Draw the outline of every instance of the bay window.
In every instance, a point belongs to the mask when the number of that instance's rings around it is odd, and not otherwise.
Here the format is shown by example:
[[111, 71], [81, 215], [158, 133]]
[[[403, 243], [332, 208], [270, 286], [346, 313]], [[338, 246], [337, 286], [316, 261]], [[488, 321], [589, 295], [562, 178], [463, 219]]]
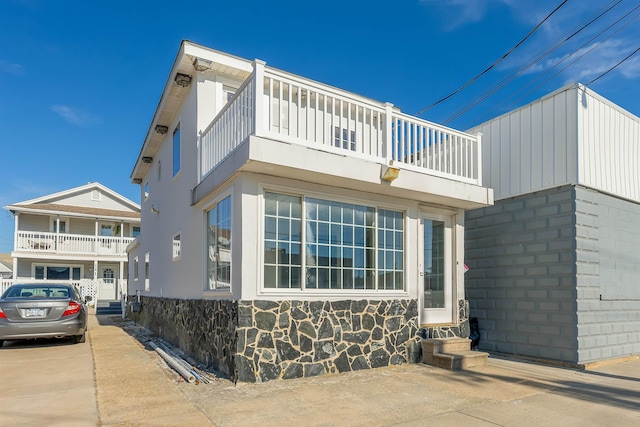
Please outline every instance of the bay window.
[[283, 289], [334, 289], [357, 290], [404, 290], [404, 216], [403, 212], [356, 204], [307, 197], [266, 192], [264, 196], [264, 287]]

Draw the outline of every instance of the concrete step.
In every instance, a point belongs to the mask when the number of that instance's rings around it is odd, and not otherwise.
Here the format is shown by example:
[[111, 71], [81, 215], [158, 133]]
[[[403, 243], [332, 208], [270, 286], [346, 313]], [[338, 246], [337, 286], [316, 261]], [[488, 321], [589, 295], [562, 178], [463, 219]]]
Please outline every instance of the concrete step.
[[422, 346], [423, 362], [425, 363], [432, 364], [432, 355], [440, 353], [453, 353], [463, 351], [467, 351], [471, 349], [471, 340], [466, 338], [454, 337], [449, 338], [432, 338], [422, 339]]
[[451, 370], [460, 370], [478, 366], [487, 366], [488, 362], [488, 353], [468, 350], [470, 351], [466, 351], [453, 353], [440, 353], [433, 356], [434, 363], [431, 365], [441, 368]]
[[95, 315], [107, 315], [122, 314], [121, 306], [121, 302], [118, 300], [97, 300], [95, 307]]

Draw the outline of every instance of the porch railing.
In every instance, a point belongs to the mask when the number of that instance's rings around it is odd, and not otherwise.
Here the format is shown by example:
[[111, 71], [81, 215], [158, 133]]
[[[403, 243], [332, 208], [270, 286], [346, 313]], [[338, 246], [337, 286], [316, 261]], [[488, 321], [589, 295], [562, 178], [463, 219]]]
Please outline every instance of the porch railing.
[[208, 127], [200, 133], [200, 151], [199, 174], [202, 179], [251, 135], [266, 137], [349, 156], [362, 158], [396, 166], [460, 181], [481, 185], [481, 138], [442, 126], [402, 113], [391, 104], [379, 102], [277, 70], [265, 67], [263, 63], [255, 61], [253, 74], [248, 78]]
[[134, 237], [119, 237], [70, 234], [63, 233], [59, 234], [46, 232], [18, 231], [16, 236], [15, 251], [58, 254], [83, 255], [126, 256], [126, 246], [133, 241]]

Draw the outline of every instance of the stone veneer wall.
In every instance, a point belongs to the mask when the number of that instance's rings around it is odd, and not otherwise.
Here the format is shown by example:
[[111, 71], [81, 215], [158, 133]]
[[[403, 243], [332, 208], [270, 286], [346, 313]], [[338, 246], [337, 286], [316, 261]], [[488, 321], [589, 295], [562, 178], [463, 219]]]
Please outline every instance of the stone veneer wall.
[[303, 377], [373, 368], [409, 362], [418, 363], [421, 357], [418, 329], [418, 315], [417, 300], [388, 300], [298, 301], [244, 301], [180, 300], [174, 299], [143, 297], [141, 311], [133, 313], [129, 304], [128, 315], [167, 341], [232, 378], [244, 382], [262, 382], [271, 380]]
[[[142, 325], [173, 345], [178, 347], [199, 361], [208, 365], [230, 378], [235, 379], [235, 365], [234, 358], [237, 345], [237, 337], [236, 333], [238, 314], [238, 301], [222, 300], [189, 300], [148, 297], [142, 297], [141, 312], [133, 312], [131, 304], [127, 305], [127, 317]], [[136, 297], [130, 297], [130, 302], [134, 301]]]
[[456, 337], [469, 338], [470, 334], [469, 314], [470, 312], [468, 300], [458, 300], [459, 323], [457, 325], [443, 326], [428, 326], [420, 329], [418, 333], [421, 338], [451, 338]]
[[261, 382], [280, 378], [284, 379], [315, 376], [327, 373], [345, 372], [419, 361], [420, 351], [417, 333], [418, 312], [416, 300], [345, 300], [341, 301], [239, 301], [238, 348], [236, 359], [237, 376], [239, 381]]

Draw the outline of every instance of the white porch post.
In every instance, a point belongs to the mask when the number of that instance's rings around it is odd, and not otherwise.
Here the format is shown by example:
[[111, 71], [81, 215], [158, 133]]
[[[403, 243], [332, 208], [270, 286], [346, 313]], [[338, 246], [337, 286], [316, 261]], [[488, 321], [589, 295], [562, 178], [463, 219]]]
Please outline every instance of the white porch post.
[[266, 112], [263, 100], [264, 70], [266, 62], [258, 59], [255, 59], [253, 63], [254, 73], [253, 91], [252, 95], [254, 108], [253, 123], [254, 128], [253, 133], [257, 136], [263, 136], [266, 130], [264, 129], [262, 120], [264, 120]]
[[[94, 254], [97, 254], [98, 250], [98, 235], [99, 237], [98, 230], [99, 232], [98, 226], [99, 228], [98, 218], [96, 218], [95, 221], [94, 241]], [[96, 271], [94, 274], [98, 274], [96, 270], [93, 271]]]
[[385, 111], [385, 125], [383, 142], [384, 146], [384, 156], [388, 165], [393, 159], [393, 122], [392, 118], [393, 108], [393, 104], [388, 102], [384, 103]]
[[[14, 214], [15, 219], [14, 226], [14, 241], [13, 250], [16, 251], [22, 246], [19, 243], [18, 231], [19, 229], [19, 218], [20, 214], [16, 211]], [[15, 276], [15, 272], [14, 270], [14, 274]]]
[[120, 261], [119, 266], [119, 279], [118, 283], [119, 283], [118, 289], [122, 296], [124, 293], [123, 285], [124, 277], [124, 262], [122, 261]]
[[124, 238], [123, 240], [124, 232], [124, 222], [122, 219], [120, 224], [120, 228], [119, 251], [119, 256], [120, 254], [120, 253], [125, 252], [124, 247]]
[[54, 250], [57, 252], [59, 239], [60, 227], [60, 216], [58, 215], [56, 215], [56, 229]]

